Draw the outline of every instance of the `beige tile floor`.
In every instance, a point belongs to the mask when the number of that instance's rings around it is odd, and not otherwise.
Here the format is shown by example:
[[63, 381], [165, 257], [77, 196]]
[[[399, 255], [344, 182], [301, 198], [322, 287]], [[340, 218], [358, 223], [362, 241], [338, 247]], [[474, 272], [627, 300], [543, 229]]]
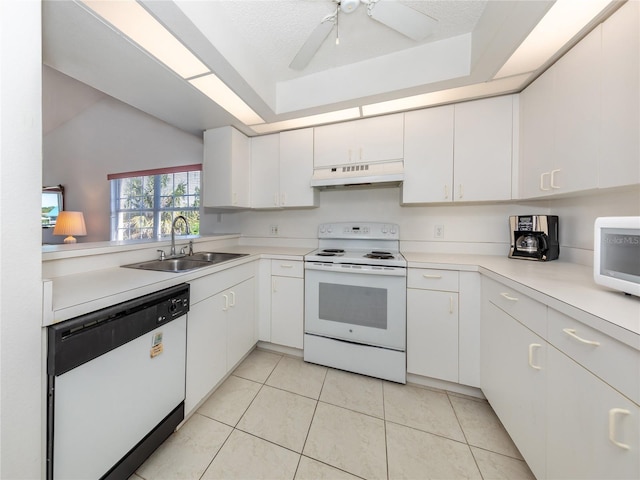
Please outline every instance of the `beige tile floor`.
[[299, 359], [255, 349], [198, 411], [141, 466], [131, 480], [180, 479], [464, 479], [534, 479], [532, 474], [487, 402], [444, 392], [408, 385], [401, 385], [306, 363]]

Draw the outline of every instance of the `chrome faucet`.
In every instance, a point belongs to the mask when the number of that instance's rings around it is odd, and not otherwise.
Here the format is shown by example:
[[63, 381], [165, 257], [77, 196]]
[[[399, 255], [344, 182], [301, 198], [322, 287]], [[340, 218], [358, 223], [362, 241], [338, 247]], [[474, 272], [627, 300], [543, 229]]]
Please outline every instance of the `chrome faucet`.
[[171, 229], [171, 243], [170, 256], [173, 256], [172, 257], [176, 255], [175, 244], [175, 232], [176, 222], [181, 219], [183, 220], [186, 227], [186, 232], [188, 236], [190, 232], [190, 231], [188, 223], [185, 217], [181, 215], [179, 215], [174, 218]]

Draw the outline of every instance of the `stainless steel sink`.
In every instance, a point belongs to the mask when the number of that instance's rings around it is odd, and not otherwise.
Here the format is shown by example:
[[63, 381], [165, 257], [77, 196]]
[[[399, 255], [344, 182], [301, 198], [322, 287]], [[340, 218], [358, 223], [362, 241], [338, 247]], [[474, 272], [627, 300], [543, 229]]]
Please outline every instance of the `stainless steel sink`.
[[162, 260], [155, 260], [125, 265], [121, 266], [127, 268], [171, 272], [183, 272], [202, 268], [227, 261], [247, 255], [248, 254], [221, 253], [217, 252], [199, 252], [189, 256], [185, 256], [174, 258], [170, 258]]
[[192, 255], [188, 257], [194, 260], [204, 261], [212, 263], [218, 263], [248, 255], [246, 254], [228, 253], [214, 252], [197, 252]]

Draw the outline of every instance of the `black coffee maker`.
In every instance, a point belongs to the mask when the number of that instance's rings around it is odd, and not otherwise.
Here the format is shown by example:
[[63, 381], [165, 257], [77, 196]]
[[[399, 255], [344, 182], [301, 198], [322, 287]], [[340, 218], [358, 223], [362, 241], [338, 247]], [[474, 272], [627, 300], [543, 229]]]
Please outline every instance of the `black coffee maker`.
[[511, 243], [510, 248], [509, 257], [514, 258], [541, 261], [549, 261], [557, 259], [559, 254], [558, 217], [547, 215], [522, 215], [518, 216], [510, 216]]

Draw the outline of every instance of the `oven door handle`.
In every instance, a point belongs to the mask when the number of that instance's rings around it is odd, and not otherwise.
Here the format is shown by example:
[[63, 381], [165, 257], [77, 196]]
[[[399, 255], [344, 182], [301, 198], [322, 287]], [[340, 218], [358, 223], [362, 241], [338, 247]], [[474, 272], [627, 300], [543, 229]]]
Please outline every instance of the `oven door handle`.
[[394, 276], [406, 277], [406, 269], [401, 267], [377, 267], [365, 265], [337, 264], [327, 264], [308, 262], [305, 265], [305, 270], [309, 270], [322, 271], [336, 273], [347, 273], [363, 275], [371, 275]]

